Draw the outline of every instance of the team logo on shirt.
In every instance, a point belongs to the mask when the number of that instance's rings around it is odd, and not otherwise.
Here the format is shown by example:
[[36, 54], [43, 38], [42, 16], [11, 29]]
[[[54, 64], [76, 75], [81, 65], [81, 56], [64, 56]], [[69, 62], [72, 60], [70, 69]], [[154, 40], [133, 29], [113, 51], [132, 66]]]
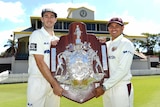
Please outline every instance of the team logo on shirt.
[[30, 46], [30, 50], [33, 51], [37, 51], [37, 44], [35, 43], [31, 43]]
[[44, 45], [48, 45], [50, 43], [48, 42], [44, 42]]
[[112, 47], [112, 51], [115, 51], [117, 48], [118, 47]]
[[117, 57], [113, 56], [108, 56], [109, 59], [115, 59]]
[[50, 53], [50, 50], [45, 50], [44, 53]]
[[134, 54], [130, 51], [125, 50], [125, 51], [122, 52], [125, 53]]
[[32, 107], [34, 105], [31, 103], [26, 104], [29, 106], [27, 107]]

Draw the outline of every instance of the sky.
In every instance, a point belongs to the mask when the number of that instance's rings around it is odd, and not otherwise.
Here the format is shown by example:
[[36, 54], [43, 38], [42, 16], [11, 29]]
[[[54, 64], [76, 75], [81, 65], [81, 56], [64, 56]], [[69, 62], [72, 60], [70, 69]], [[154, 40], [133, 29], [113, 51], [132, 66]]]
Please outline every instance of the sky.
[[27, 28], [31, 26], [30, 20], [30, 16], [40, 16], [42, 8], [53, 8], [58, 15], [58, 18], [66, 18], [68, 14], [67, 11], [68, 8], [77, 8], [82, 7], [82, 6], [94, 11], [95, 16], [95, 20], [102, 20], [107, 21], [113, 17], [120, 17], [122, 18], [124, 22], [128, 22], [130, 23], [125, 26], [124, 32], [125, 34], [130, 35], [140, 35], [143, 33], [147, 33], [156, 34], [160, 33], [160, 17], [159, 13], [160, 9], [160, 0], [98, 0], [46, 0], [0, 0], [0, 53], [4, 50], [4, 46], [7, 42], [8, 39], [12, 39], [10, 35], [12, 35], [14, 31], [16, 31], [21, 28]]

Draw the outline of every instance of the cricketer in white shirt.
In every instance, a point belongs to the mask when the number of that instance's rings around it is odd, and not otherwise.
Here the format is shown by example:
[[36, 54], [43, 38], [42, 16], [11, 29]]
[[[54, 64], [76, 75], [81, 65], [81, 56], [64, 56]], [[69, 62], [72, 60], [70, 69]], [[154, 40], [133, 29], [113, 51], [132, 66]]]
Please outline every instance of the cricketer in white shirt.
[[131, 41], [127, 39], [122, 34], [115, 39], [113, 41], [111, 40], [107, 42], [106, 41], [108, 52], [108, 59], [110, 76], [109, 79], [106, 79], [103, 84], [106, 90], [103, 96], [103, 99], [104, 107], [132, 107], [133, 103], [133, 87], [131, 83], [132, 74], [131, 73], [130, 68], [132, 63], [134, 52], [135, 51], [134, 46]]
[[[48, 67], [50, 68], [50, 51], [51, 41], [59, 39], [58, 37], [54, 36], [50, 36], [50, 35], [43, 27], [40, 29], [35, 31], [30, 35], [29, 42], [29, 66], [28, 70], [29, 76], [28, 82], [27, 97], [27, 102], [28, 107], [50, 107], [54, 106], [55, 107], [59, 107], [60, 105], [60, 97], [54, 94], [50, 84], [49, 83], [43, 76], [38, 68], [38, 67], [36, 63], [35, 59], [33, 55], [35, 54], [39, 54], [44, 56], [44, 60]], [[44, 102], [46, 102], [45, 104], [44, 106]]]

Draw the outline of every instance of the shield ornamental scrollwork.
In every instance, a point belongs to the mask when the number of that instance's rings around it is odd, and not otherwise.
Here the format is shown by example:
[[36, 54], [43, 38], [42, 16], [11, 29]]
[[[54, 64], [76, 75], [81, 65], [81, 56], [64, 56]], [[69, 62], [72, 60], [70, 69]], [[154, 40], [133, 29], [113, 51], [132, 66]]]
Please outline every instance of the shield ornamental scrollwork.
[[86, 26], [84, 23], [80, 22], [74, 22], [70, 24], [69, 29], [69, 33], [60, 37], [60, 40], [56, 46], [51, 46], [51, 56], [50, 65], [51, 71], [53, 75], [57, 80], [64, 90], [63, 96], [71, 100], [79, 103], [83, 103], [93, 98], [94, 96], [93, 90], [101, 84], [104, 78], [108, 78], [109, 76], [109, 72], [107, 54], [107, 50], [105, 42], [104, 44], [103, 44], [99, 42], [94, 34], [90, 34], [86, 33]]

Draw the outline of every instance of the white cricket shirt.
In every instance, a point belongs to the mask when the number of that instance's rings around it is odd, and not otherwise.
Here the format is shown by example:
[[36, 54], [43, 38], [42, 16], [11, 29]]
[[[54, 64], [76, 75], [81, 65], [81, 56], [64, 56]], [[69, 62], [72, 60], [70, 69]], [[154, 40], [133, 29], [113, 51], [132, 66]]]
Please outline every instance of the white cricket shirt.
[[50, 69], [50, 52], [51, 40], [55, 40], [59, 39], [59, 38], [55, 36], [51, 36], [44, 28], [43, 26], [41, 29], [35, 31], [30, 35], [29, 42], [29, 64], [28, 73], [31, 75], [41, 75], [41, 73], [38, 68], [35, 60], [33, 54], [45, 55], [44, 56], [44, 60], [45, 62], [48, 66]]
[[120, 36], [115, 39], [115, 40], [106, 42], [108, 51], [108, 59], [110, 75], [109, 80], [108, 78], [105, 82], [104, 80], [103, 86], [104, 85], [106, 89], [108, 89], [112, 87], [118, 83], [121, 82], [126, 81], [130, 82], [132, 76], [131, 73], [130, 68], [132, 63], [134, 52], [135, 51], [134, 46], [131, 41], [127, 39], [121, 35]]

